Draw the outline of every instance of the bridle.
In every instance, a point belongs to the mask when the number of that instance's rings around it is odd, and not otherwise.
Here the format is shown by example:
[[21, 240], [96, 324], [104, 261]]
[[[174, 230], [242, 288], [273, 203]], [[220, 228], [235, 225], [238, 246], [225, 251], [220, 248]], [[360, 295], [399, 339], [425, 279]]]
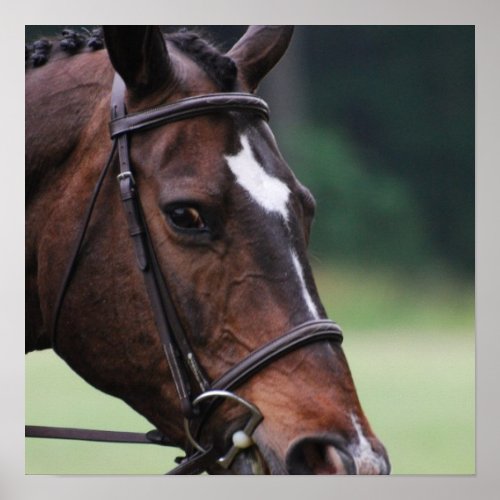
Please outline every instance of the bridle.
[[[168, 474], [197, 474], [217, 465], [227, 470], [240, 450], [252, 445], [252, 434], [264, 418], [258, 408], [233, 392], [253, 375], [278, 358], [307, 344], [322, 341], [342, 343], [342, 331], [337, 324], [329, 320], [312, 320], [298, 326], [255, 350], [215, 380], [209, 380], [190, 345], [161, 271], [144, 215], [129, 155], [129, 134], [202, 115], [232, 112], [243, 112], [256, 114], [267, 121], [269, 114], [268, 105], [261, 99], [249, 93], [218, 93], [186, 98], [173, 103], [127, 115], [125, 103], [125, 85], [119, 75], [115, 75], [111, 99], [111, 112], [110, 133], [113, 143], [110, 155], [95, 187], [57, 298], [52, 324], [52, 347], [57, 353], [57, 325], [64, 298], [70, 283], [97, 197], [106, 174], [118, 150], [119, 170], [118, 178], [120, 192], [138, 267], [143, 275], [155, 322], [175, 386], [184, 420], [185, 433], [189, 443], [185, 458]], [[219, 457], [213, 445], [206, 448], [199, 444], [197, 436], [209, 415], [223, 400], [230, 400], [241, 406], [251, 414], [243, 429], [233, 435], [233, 445], [224, 456]], [[172, 446], [157, 430], [146, 434], [47, 427], [26, 426], [26, 436], [105, 441], [150, 443]]]

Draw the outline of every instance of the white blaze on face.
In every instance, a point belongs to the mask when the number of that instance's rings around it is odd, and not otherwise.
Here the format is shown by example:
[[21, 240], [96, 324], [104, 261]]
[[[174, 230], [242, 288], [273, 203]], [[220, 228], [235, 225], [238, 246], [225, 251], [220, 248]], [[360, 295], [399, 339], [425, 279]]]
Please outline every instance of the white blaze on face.
[[[256, 203], [269, 213], [278, 213], [288, 223], [289, 218], [288, 203], [290, 192], [289, 187], [282, 181], [268, 174], [257, 161], [251, 149], [247, 136], [243, 135], [240, 138], [242, 148], [235, 156], [224, 156], [231, 171], [235, 175], [237, 183], [249, 194]], [[302, 295], [307, 306], [314, 319], [319, 319], [319, 314], [306, 285], [302, 266], [294, 250], [292, 248], [290, 251], [294, 268], [298, 276]]]
[[266, 212], [276, 212], [280, 214], [286, 222], [288, 221], [289, 215], [287, 206], [290, 193], [290, 190], [284, 182], [268, 174], [257, 161], [254, 156], [246, 136], [243, 134], [240, 138], [242, 148], [240, 152], [233, 156], [224, 156], [237, 181]]
[[387, 474], [387, 465], [382, 456], [374, 452], [368, 440], [364, 434], [360, 424], [356, 416], [351, 413], [351, 420], [356, 431], [358, 440], [356, 444], [349, 445], [349, 451], [354, 459], [357, 471], [357, 474]]
[[291, 254], [293, 263], [296, 271], [298, 275], [301, 287], [302, 294], [306, 303], [306, 304], [314, 319], [319, 319], [319, 316], [316, 305], [315, 305], [309, 292], [306, 286], [302, 267], [297, 256], [292, 249]]

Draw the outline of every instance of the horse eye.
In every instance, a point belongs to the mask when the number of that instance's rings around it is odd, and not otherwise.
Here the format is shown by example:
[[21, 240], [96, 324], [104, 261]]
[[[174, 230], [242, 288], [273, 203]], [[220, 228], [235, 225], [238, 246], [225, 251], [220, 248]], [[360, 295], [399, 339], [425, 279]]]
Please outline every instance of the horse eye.
[[200, 230], [206, 228], [206, 225], [198, 210], [193, 207], [178, 207], [172, 209], [167, 213], [173, 225], [183, 229], [196, 229]]

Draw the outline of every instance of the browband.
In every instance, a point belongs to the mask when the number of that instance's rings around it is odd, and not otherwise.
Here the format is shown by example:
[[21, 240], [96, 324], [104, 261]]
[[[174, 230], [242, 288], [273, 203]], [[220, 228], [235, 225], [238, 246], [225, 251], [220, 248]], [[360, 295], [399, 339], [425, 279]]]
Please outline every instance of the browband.
[[113, 139], [123, 134], [156, 127], [166, 124], [198, 116], [221, 111], [249, 111], [259, 114], [263, 119], [269, 120], [269, 108], [265, 101], [255, 95], [246, 93], [233, 92], [231, 93], [216, 93], [189, 97], [172, 103], [147, 110], [128, 114], [112, 119], [110, 123], [110, 134]]

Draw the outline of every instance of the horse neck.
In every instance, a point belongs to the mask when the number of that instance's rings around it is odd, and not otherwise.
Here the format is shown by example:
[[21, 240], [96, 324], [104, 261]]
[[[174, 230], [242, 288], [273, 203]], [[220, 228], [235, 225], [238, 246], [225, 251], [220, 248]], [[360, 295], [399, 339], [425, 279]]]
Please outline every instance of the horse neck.
[[[28, 71], [26, 75], [26, 289], [28, 298], [27, 307], [26, 350], [50, 347], [50, 334], [48, 327], [54, 296], [59, 285], [59, 272], [50, 283], [44, 275], [44, 269], [59, 268], [67, 261], [73, 233], [93, 184], [110, 147], [107, 125], [109, 118], [109, 95], [113, 71], [103, 52], [68, 57], [54, 61], [43, 67]], [[50, 236], [55, 232], [62, 233], [57, 248], [49, 248]], [[76, 218], [73, 222], [64, 217], [65, 211]], [[69, 200], [71, 205], [62, 200]]]
[[[28, 70], [26, 76], [26, 195], [27, 206], [41, 193], [46, 194], [56, 179], [63, 175], [67, 167], [74, 164], [74, 154], [82, 144], [82, 140], [86, 129], [97, 126], [99, 122], [104, 125], [108, 118], [108, 111], [103, 109], [103, 102], [109, 94], [113, 71], [103, 52], [97, 53], [86, 53], [55, 60], [42, 67]], [[103, 142], [107, 138], [105, 134], [102, 138]]]

